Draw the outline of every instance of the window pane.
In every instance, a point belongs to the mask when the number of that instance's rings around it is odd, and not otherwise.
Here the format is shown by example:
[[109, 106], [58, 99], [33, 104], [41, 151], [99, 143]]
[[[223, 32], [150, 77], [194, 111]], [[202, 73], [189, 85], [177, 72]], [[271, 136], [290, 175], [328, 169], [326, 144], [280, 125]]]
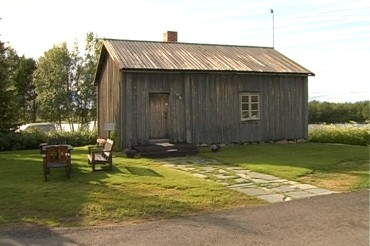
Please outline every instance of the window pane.
[[242, 102], [244, 103], [248, 103], [248, 97], [250, 96], [242, 96]]
[[243, 112], [244, 110], [248, 110], [249, 106], [248, 108], [249, 105], [245, 103], [243, 105], [242, 103], [242, 108]]
[[248, 119], [249, 117], [249, 112], [248, 111], [244, 111], [243, 113], [242, 111], [242, 119]]
[[251, 114], [251, 118], [254, 119], [258, 119], [259, 117], [259, 112], [257, 111], [252, 111]]
[[251, 109], [254, 110], [258, 110], [258, 104], [251, 104]]
[[258, 97], [256, 94], [255, 96], [251, 96], [251, 102], [258, 102]]

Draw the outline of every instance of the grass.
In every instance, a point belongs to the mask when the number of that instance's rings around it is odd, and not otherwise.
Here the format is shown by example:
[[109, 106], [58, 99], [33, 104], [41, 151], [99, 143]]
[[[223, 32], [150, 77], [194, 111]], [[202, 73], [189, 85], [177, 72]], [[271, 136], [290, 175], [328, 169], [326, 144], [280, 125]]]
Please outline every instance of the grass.
[[[232, 191], [215, 182], [195, 177], [188, 173], [162, 166], [158, 161], [142, 158], [129, 159], [118, 153], [114, 154], [114, 171], [100, 171], [93, 173], [86, 160], [87, 147], [78, 147], [72, 152], [73, 163], [72, 178], [68, 180], [63, 169], [52, 170], [47, 182], [44, 181], [39, 150], [31, 150], [0, 152], [0, 226], [27, 223], [48, 226], [75, 226], [133, 222], [143, 220], [153, 220], [239, 207], [254, 206], [264, 203], [260, 200]], [[342, 191], [356, 190], [369, 188], [369, 147], [344, 145], [306, 143], [304, 144], [272, 144], [238, 145], [227, 147], [222, 147], [220, 152], [214, 153], [208, 148], [201, 148], [200, 157], [218, 159], [223, 165], [240, 166], [254, 171], [271, 174], [279, 177], [313, 184], [325, 188]]]
[[254, 171], [269, 174], [286, 179], [308, 183], [324, 188], [340, 191], [349, 191], [369, 188], [369, 147], [332, 144], [304, 143], [306, 144], [269, 144], [239, 145], [228, 147], [223, 147], [220, 152], [213, 153], [208, 149], [203, 149], [201, 155], [204, 157], [217, 159], [226, 165], [239, 166]]
[[128, 159], [117, 152], [114, 157], [114, 171], [100, 171], [93, 173], [86, 160], [87, 147], [78, 147], [73, 151], [72, 158], [73, 169], [71, 179], [68, 180], [63, 169], [52, 169], [47, 183], [44, 181], [40, 154], [37, 150], [29, 150], [6, 152], [0, 152], [0, 226], [27, 223], [49, 226], [68, 226], [95, 225], [167, 218], [197, 213], [206, 212], [237, 207], [253, 206], [264, 203], [252, 197], [242, 196], [236, 192], [228, 190], [219, 184], [194, 177], [187, 173], [166, 168], [161, 165], [156, 161], [142, 158]]

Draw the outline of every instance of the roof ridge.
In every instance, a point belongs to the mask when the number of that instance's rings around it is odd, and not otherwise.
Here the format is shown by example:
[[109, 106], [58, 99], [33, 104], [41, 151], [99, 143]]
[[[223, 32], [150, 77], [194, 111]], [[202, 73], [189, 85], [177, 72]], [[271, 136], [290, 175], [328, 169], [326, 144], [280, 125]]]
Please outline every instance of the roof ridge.
[[208, 43], [199, 43], [179, 42], [171, 42], [161, 41], [141, 40], [136, 40], [124, 39], [106, 38], [101, 39], [104, 41], [114, 41], [133, 42], [152, 43], [158, 43], [171, 45], [178, 44], [190, 45], [209, 46], [215, 46], [230, 47], [234, 47], [253, 48], [258, 48], [271, 49], [275, 50], [274, 47], [261, 46], [243, 45], [222, 44]]

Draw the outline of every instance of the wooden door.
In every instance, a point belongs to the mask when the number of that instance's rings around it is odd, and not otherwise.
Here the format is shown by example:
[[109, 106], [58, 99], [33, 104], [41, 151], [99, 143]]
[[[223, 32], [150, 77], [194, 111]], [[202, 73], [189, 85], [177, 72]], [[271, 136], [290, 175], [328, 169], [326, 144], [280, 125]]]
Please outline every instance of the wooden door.
[[150, 96], [150, 139], [164, 139], [168, 138], [168, 121], [169, 123], [168, 114], [168, 94], [160, 93], [151, 93]]

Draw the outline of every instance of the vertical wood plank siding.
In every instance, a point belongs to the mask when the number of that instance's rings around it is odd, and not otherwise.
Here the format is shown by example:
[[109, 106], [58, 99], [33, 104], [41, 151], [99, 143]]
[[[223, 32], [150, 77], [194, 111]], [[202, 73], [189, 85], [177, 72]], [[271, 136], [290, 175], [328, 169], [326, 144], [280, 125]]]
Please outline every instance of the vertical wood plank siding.
[[120, 73], [113, 60], [109, 57], [105, 62], [105, 63], [102, 75], [98, 85], [97, 93], [98, 95], [98, 104], [97, 108], [98, 112], [98, 137], [108, 138], [108, 132], [104, 130], [104, 123], [112, 123], [112, 122], [116, 124], [116, 134], [119, 135], [121, 134], [121, 130], [119, 126], [121, 125], [121, 114], [120, 109], [121, 97], [121, 93]]
[[[107, 67], [99, 88], [99, 98], [103, 103], [99, 102], [99, 122], [122, 119], [121, 128], [118, 132], [121, 139], [121, 147], [148, 143], [150, 134], [149, 105], [149, 93], [169, 93], [169, 128], [170, 142], [188, 142], [200, 144], [266, 141], [288, 139], [306, 139], [308, 119], [307, 113], [308, 95], [307, 76], [232, 74], [234, 73], [216, 73], [136, 72], [122, 72], [122, 80], [118, 79], [118, 70], [113, 68], [112, 61], [108, 60]], [[254, 121], [240, 122], [239, 92], [251, 92], [260, 93], [260, 120]], [[119, 105], [118, 93], [120, 87], [122, 83], [121, 96], [122, 103], [120, 110], [121, 116], [117, 117]], [[109, 76], [114, 76], [110, 80], [114, 85], [107, 85]], [[99, 125], [99, 135], [102, 129]], [[108, 107], [107, 103], [113, 105]]]

